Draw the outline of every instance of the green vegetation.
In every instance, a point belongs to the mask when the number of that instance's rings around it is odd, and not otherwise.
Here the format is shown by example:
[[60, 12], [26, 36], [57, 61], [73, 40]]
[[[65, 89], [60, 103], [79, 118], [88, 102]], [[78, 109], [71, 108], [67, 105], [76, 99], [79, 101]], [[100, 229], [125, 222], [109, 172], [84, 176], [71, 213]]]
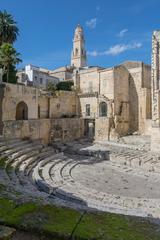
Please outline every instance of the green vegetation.
[[58, 91], [59, 90], [70, 91], [72, 90], [73, 82], [71, 81], [61, 81], [63, 82], [59, 82], [56, 87]]
[[14, 77], [15, 79], [15, 73], [16, 73], [15, 69], [15, 65], [22, 61], [21, 60], [20, 57], [19, 59], [20, 54], [16, 52], [16, 51], [12, 45], [8, 43], [5, 43], [0, 46], [0, 65], [3, 70], [3, 74], [4, 73], [7, 75], [2, 78], [5, 79], [6, 77], [6, 81], [9, 82], [9, 80], [13, 82], [12, 78]]
[[50, 82], [48, 84], [47, 90], [53, 93], [55, 92], [57, 88], [56, 89], [56, 85]]
[[7, 80], [7, 74], [5, 71], [3, 77], [3, 82], [7, 82], [15, 84], [16, 82], [17, 84], [17, 79], [18, 77], [16, 75], [17, 71], [15, 66], [14, 65], [10, 65], [9, 67], [8, 78]]
[[[40, 205], [36, 203], [31, 203], [18, 204], [12, 200], [3, 198], [0, 198], [0, 223], [20, 229], [42, 233], [49, 236], [56, 237], [55, 239], [68, 239], [71, 233], [79, 219], [82, 213], [74, 210], [65, 208], [48, 205]], [[116, 214], [106, 213], [85, 213], [81, 221], [75, 230], [74, 235], [75, 239], [79, 239], [116, 240], [160, 240], [160, 235], [159, 226], [152, 224], [148, 221], [141, 218], [131, 217]]]
[[2, 157], [4, 158], [0, 158], [0, 169], [4, 169], [5, 167], [6, 162], [8, 158], [6, 157]]
[[73, 82], [71, 81], [64, 81], [60, 82], [56, 85], [52, 83], [49, 83], [48, 86], [47, 90], [52, 93], [54, 94], [56, 91], [61, 91], [59, 90], [66, 91], [72, 91]]
[[2, 69], [3, 77], [3, 81], [5, 82], [16, 83], [17, 81], [16, 72], [16, 63], [17, 65], [20, 61], [21, 63], [21, 59], [19, 58], [20, 54], [16, 52], [15, 48], [11, 45], [17, 40], [17, 38], [19, 31], [19, 30], [16, 24], [17, 24], [14, 20], [11, 14], [10, 14], [5, 11], [4, 12], [0, 11], [0, 68]]
[[17, 38], [19, 31], [18, 27], [16, 26], [17, 24], [14, 20], [11, 14], [7, 13], [7, 12], [5, 9], [4, 12], [0, 11], [0, 45], [2, 45], [4, 43], [8, 43], [13, 44], [17, 39]]

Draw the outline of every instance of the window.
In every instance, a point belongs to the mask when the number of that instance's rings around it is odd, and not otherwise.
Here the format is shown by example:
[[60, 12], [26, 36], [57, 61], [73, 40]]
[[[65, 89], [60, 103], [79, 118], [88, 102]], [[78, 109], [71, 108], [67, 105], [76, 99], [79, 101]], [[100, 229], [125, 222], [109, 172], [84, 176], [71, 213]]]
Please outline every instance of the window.
[[40, 78], [40, 84], [43, 84], [43, 78]]
[[89, 92], [93, 92], [93, 84], [91, 80], [89, 83]]
[[107, 116], [107, 104], [105, 102], [101, 102], [99, 106], [99, 115], [100, 117], [104, 117]]
[[107, 82], [105, 78], [103, 81], [103, 87], [106, 87], [107, 86]]
[[90, 104], [86, 104], [86, 116], [90, 116]]
[[79, 55], [78, 54], [78, 49], [76, 47], [75, 52], [75, 56]]
[[38, 118], [40, 118], [40, 105], [38, 105]]

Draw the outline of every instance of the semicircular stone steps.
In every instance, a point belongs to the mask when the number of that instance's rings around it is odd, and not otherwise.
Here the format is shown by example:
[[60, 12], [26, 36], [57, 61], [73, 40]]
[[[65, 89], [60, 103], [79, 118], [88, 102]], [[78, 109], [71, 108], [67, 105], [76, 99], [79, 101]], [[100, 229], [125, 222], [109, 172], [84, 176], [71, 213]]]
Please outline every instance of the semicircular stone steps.
[[[39, 151], [44, 147], [40, 145], [34, 145], [33, 147], [31, 144], [29, 148], [28, 146], [23, 148], [23, 150], [17, 151], [13, 154], [11, 154], [7, 155], [9, 159], [6, 162], [6, 171], [8, 171], [8, 174], [12, 180], [12, 174], [15, 178], [15, 168], [19, 162], [23, 161], [28, 158], [28, 154], [30, 154], [35, 155], [39, 153]], [[13, 169], [13, 171], [9, 171], [12, 169]]]
[[38, 187], [39, 189], [44, 191], [48, 193], [49, 195], [52, 187], [48, 186], [48, 185], [44, 180], [41, 173], [42, 169], [44, 169], [44, 165], [50, 162], [53, 162], [53, 164], [57, 164], [55, 163], [60, 162], [64, 160], [65, 158], [63, 154], [64, 153], [59, 153], [61, 154], [56, 154], [50, 157], [44, 159], [39, 162], [33, 170], [31, 174], [34, 182]]
[[[81, 206], [81, 208], [92, 208], [107, 211], [111, 211], [125, 214], [141, 216], [147, 216], [148, 214], [158, 217], [160, 213], [156, 210], [160, 208], [160, 203], [159, 199], [146, 199], [135, 197], [126, 197], [99, 191], [93, 188], [83, 184], [76, 180], [72, 175], [72, 171], [80, 165], [83, 164], [93, 164], [94, 158], [84, 156], [78, 157], [75, 155], [65, 155], [62, 153], [57, 153], [57, 151], [51, 147], [45, 147], [41, 144], [37, 142], [33, 143], [29, 141], [21, 141], [17, 139], [16, 141], [8, 141], [7, 145], [0, 139], [0, 152], [1, 156], [7, 156], [8, 158], [6, 165], [6, 173], [8, 174], [10, 182], [15, 188], [27, 194], [32, 194], [32, 196], [43, 196], [46, 198], [51, 197], [64, 201], [67, 206]], [[120, 159], [118, 168], [122, 166], [120, 163], [124, 161], [123, 167], [122, 171], [133, 171], [132, 167], [135, 166], [141, 162], [150, 168], [150, 163], [154, 162], [154, 167], [157, 166], [157, 171], [160, 171], [160, 162], [156, 159], [151, 159], [149, 154], [138, 151], [137, 152], [134, 159], [134, 150], [130, 151], [113, 153], [114, 158], [118, 158], [118, 153], [119, 155]], [[136, 170], [139, 175], [144, 174], [143, 169], [140, 168]], [[107, 163], [110, 164], [117, 164], [117, 159], [114, 163], [114, 159]], [[158, 176], [155, 170], [152, 174]]]
[[34, 164], [37, 164], [38, 159], [42, 158], [43, 156], [46, 157], [48, 153], [49, 155], [51, 151], [54, 155], [55, 151], [52, 147], [46, 147], [41, 151], [39, 152], [41, 153], [31, 156], [29, 156], [28, 159], [23, 161], [19, 164], [18, 171], [24, 173], [22, 174], [27, 175], [27, 169], [32, 168], [30, 167]]
[[[22, 141], [17, 143], [12, 143], [6, 146], [5, 145], [3, 149], [0, 149], [0, 154], [9, 158], [13, 159], [15, 155], [20, 153], [21, 150], [23, 150], [28, 147], [33, 145], [33, 143], [31, 142]], [[36, 144], [35, 142], [34, 145]]]
[[[68, 158], [67, 162], [63, 160], [55, 163], [49, 162], [45, 164], [43, 162], [43, 168], [41, 174], [37, 166], [36, 173], [36, 180], [40, 188], [44, 191], [50, 192], [59, 197], [65, 200], [76, 202], [79, 204], [87, 204], [89, 207], [107, 211], [112, 209], [118, 212], [134, 215], [142, 215], [142, 213], [147, 216], [148, 212], [155, 215], [156, 213], [156, 207], [160, 207], [160, 203], [158, 199], [148, 199], [146, 202], [146, 199], [133, 197], [132, 198], [114, 195], [115, 194], [109, 194], [102, 192], [97, 191], [94, 189], [89, 188], [79, 183], [75, 182], [70, 173], [70, 169], [76, 167], [74, 166], [78, 164], [74, 161]], [[83, 164], [82, 162], [77, 163], [79, 164]], [[52, 174], [54, 169], [54, 176]]]
[[17, 141], [12, 143], [10, 143], [6, 145], [5, 143], [1, 146], [0, 147], [0, 154], [3, 154], [3, 157], [6, 153], [6, 157], [8, 152], [8, 154], [10, 153], [12, 154], [13, 153], [19, 149], [24, 148], [22, 147], [26, 145], [26, 142], [24, 141], [19, 141], [21, 140]]
[[51, 149], [47, 148], [47, 149], [41, 152], [36, 156], [32, 157], [28, 159], [23, 162], [21, 162], [16, 170], [17, 176], [23, 185], [24, 184], [34, 184], [34, 182], [30, 175], [33, 170], [40, 161], [42, 161], [42, 159], [46, 159], [53, 156], [55, 153], [53, 149]]

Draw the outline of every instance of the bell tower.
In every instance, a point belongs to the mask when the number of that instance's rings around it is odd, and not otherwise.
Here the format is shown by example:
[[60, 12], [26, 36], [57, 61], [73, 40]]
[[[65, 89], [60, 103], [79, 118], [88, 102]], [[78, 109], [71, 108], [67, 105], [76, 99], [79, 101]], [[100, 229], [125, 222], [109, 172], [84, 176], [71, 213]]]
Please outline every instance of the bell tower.
[[77, 68], [83, 67], [87, 66], [87, 59], [86, 55], [85, 44], [83, 28], [78, 24], [78, 25], [75, 30], [73, 42], [73, 48], [71, 58], [71, 66], [75, 66]]

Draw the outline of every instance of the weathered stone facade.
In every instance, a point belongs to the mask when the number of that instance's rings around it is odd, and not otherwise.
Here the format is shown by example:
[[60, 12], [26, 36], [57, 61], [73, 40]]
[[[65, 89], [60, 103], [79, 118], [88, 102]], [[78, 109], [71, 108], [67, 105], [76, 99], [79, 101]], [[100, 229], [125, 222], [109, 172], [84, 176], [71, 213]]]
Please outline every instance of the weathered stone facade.
[[48, 93], [37, 89], [32, 87], [23, 86], [23, 85], [6, 84], [0, 87], [2, 93], [1, 96], [1, 124], [4, 124], [3, 131], [3, 135], [7, 138], [12, 138], [17, 137], [23, 138], [40, 139], [46, 143], [57, 140], [62, 141], [67, 141], [77, 139], [83, 136], [84, 130], [83, 124], [84, 120], [77, 117], [77, 110], [79, 106], [78, 99], [75, 92], [60, 91], [56, 93], [52, 96]]
[[152, 123], [151, 148], [154, 151], [158, 151], [159, 153], [160, 139], [160, 74], [159, 76], [160, 70], [160, 52], [159, 54], [160, 46], [160, 31], [156, 31], [153, 33], [152, 40]]
[[[132, 133], [136, 131], [143, 135], [147, 132], [148, 124], [147, 119], [151, 119], [151, 88], [150, 73], [151, 67], [140, 62], [127, 62], [123, 64], [112, 68], [106, 68], [106, 69], [95, 67], [90, 67], [81, 69], [75, 74], [74, 79], [75, 86], [79, 93], [81, 113], [81, 116], [89, 122], [88, 119], [96, 119], [95, 124], [95, 139], [97, 135], [96, 131], [104, 133], [103, 129], [106, 128], [107, 135], [101, 137], [109, 140], [115, 138], [128, 134]], [[107, 112], [106, 116], [101, 116], [101, 103], [106, 103], [107, 108]], [[106, 124], [101, 126], [100, 123], [105, 121], [97, 121], [97, 118], [105, 117], [111, 120], [106, 120]], [[90, 114], [87, 114], [86, 107], [90, 108]], [[98, 138], [100, 138], [100, 134]]]
[[[53, 94], [48, 93], [39, 89], [20, 85], [7, 84], [3, 91], [2, 97], [0, 126], [3, 126], [3, 121], [5, 124], [4, 130], [8, 134], [6, 122], [23, 120], [27, 121], [34, 120], [39, 121], [36, 128], [41, 129], [43, 119], [48, 124], [50, 133], [47, 133], [45, 139], [51, 139], [47, 134], [61, 136], [62, 141], [64, 136], [69, 139], [69, 131], [68, 127], [64, 128], [60, 125], [53, 130], [50, 120], [57, 121], [56, 119], [67, 119], [66, 122], [71, 121], [73, 125], [77, 123], [77, 129], [80, 129], [79, 123], [83, 125], [78, 137], [83, 135], [89, 138], [97, 140], [103, 139], [112, 140], [136, 132], [140, 134], [151, 134], [151, 67], [141, 62], [128, 61], [111, 68], [94, 67], [87, 66], [87, 61], [83, 28], [79, 24], [75, 30], [74, 37], [71, 61], [71, 66], [62, 67], [49, 72], [51, 75], [61, 80], [67, 81], [70, 80], [74, 82], [74, 86], [72, 91], [58, 91]], [[159, 123], [159, 118], [156, 117], [159, 112], [159, 99], [155, 105], [155, 99], [159, 98], [159, 88], [154, 91], [153, 103], [154, 125]], [[154, 64], [158, 64], [156, 50], [153, 58]], [[72, 138], [77, 138], [76, 130], [71, 133]], [[26, 124], [29, 130], [30, 122], [23, 124], [21, 125], [24, 130]], [[158, 77], [157, 70], [154, 73], [154, 79]], [[65, 125], [65, 121], [59, 121], [60, 123]], [[158, 48], [158, 45], [154, 45], [154, 49]], [[154, 88], [157, 87], [156, 83], [154, 81]], [[20, 128], [20, 124], [18, 123], [18, 129]], [[12, 124], [7, 123], [12, 127]]]

